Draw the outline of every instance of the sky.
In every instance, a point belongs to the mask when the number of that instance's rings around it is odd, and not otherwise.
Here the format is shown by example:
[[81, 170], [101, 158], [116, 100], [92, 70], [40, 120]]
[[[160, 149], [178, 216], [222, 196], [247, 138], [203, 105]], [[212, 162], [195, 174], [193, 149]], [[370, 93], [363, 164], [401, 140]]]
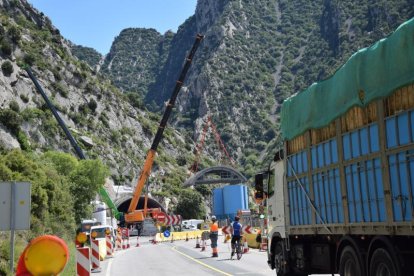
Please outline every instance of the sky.
[[51, 19], [53, 25], [59, 29], [62, 36], [76, 44], [93, 48], [102, 54], [107, 54], [114, 39], [124, 28], [153, 28], [162, 34], [169, 30], [176, 32], [178, 27], [188, 18], [194, 14], [197, 0], [121, 0], [121, 1], [109, 0], [28, 0], [35, 8], [42, 12]]

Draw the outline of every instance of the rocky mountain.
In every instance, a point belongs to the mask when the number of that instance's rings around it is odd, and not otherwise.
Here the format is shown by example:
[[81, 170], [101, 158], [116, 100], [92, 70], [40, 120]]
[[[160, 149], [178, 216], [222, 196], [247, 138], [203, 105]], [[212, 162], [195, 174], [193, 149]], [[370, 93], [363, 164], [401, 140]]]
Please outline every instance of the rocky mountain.
[[90, 65], [93, 68], [97, 71], [99, 71], [104, 58], [101, 54], [94, 49], [93, 48], [76, 45], [72, 44], [71, 46], [70, 44], [71, 51], [74, 56]]
[[161, 36], [155, 29], [130, 28], [123, 30], [115, 39], [112, 45], [109, 53], [105, 58], [104, 62], [101, 69], [103, 73], [108, 74], [115, 85], [125, 92], [135, 92], [142, 97], [147, 92], [149, 84], [154, 82], [156, 77], [159, 73], [160, 69], [164, 66], [169, 49], [171, 40], [174, 34], [170, 31]]
[[[27, 65], [31, 67], [34, 74], [87, 155], [91, 158], [100, 158], [109, 167], [113, 180], [119, 184], [130, 184], [131, 180], [137, 177], [158, 125], [160, 116], [136, 107], [132, 101], [108, 80], [73, 55], [71, 51], [72, 44], [63, 38], [47, 17], [36, 10], [24, 0], [0, 0], [0, 66], [0, 150], [18, 148], [34, 152], [41, 152], [52, 150], [72, 152], [71, 146], [24, 69]], [[163, 192], [165, 196], [172, 193], [179, 194], [178, 188], [186, 177], [186, 164], [191, 162], [193, 156], [191, 152], [192, 145], [190, 140], [172, 128], [167, 128], [164, 133], [164, 138], [159, 148], [152, 175], [153, 192]], [[95, 61], [100, 58], [95, 53]]]
[[281, 104], [285, 98], [304, 89], [314, 82], [322, 80], [334, 73], [356, 50], [368, 46], [391, 33], [398, 25], [414, 16], [414, 0], [349, 0], [345, 1], [333, 0], [298, 1], [278, 0], [198, 0], [195, 13], [180, 26], [176, 34], [157, 34], [154, 30], [134, 29], [124, 30], [116, 39], [105, 61], [105, 71], [116, 85], [125, 91], [134, 91], [142, 95], [147, 108], [161, 107], [169, 95], [169, 88], [176, 81], [179, 68], [197, 33], [205, 34], [205, 39], [193, 63], [193, 67], [186, 81], [185, 93], [181, 94], [178, 103], [179, 112], [175, 113], [174, 126], [189, 130], [196, 140], [206, 116], [211, 115], [231, 153], [244, 168], [247, 175], [251, 175], [262, 151], [268, 146], [273, 147], [278, 135], [278, 114]]

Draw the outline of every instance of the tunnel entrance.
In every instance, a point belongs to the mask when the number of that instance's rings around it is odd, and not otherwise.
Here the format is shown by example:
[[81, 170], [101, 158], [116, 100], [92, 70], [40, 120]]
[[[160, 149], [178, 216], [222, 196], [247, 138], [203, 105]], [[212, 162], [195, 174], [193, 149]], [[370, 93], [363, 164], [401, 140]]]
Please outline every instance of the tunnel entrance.
[[[127, 213], [132, 197], [133, 196], [130, 196], [125, 198], [117, 204], [117, 207], [118, 211], [125, 213]], [[162, 212], [166, 213], [165, 209], [162, 206], [159, 202], [152, 198], [148, 198], [147, 207], [148, 208], [160, 208]], [[145, 196], [141, 196], [138, 202], [136, 210], [137, 208], [137, 210], [141, 209], [144, 209], [144, 206]]]

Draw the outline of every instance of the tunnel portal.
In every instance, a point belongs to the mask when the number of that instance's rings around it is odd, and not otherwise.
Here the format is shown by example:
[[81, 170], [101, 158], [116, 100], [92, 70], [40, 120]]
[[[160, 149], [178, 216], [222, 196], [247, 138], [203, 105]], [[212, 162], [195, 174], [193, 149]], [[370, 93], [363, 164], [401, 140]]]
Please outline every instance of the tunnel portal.
[[[132, 196], [127, 196], [116, 200], [116, 204], [118, 211], [125, 213], [127, 213], [128, 209], [129, 206], [132, 199]], [[162, 212], [166, 213], [165, 209], [158, 201], [154, 199], [149, 197], [148, 199], [147, 208], [160, 208]], [[139, 200], [137, 205], [136, 210], [143, 209], [144, 209], [144, 206], [145, 196], [141, 196]]]

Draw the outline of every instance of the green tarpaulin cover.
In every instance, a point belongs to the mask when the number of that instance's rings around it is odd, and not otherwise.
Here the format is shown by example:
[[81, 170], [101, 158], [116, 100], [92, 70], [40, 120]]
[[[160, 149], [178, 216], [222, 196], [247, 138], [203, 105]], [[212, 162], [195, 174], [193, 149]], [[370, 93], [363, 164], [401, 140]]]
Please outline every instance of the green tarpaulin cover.
[[285, 140], [290, 140], [310, 129], [315, 129], [324, 127], [354, 106], [365, 106], [373, 100], [386, 97], [398, 88], [414, 82], [414, 18], [399, 26], [397, 30], [388, 37], [377, 42], [369, 48], [364, 48], [353, 54], [347, 62], [328, 79], [312, 85], [305, 90], [285, 100], [281, 110], [281, 125], [282, 135]]

